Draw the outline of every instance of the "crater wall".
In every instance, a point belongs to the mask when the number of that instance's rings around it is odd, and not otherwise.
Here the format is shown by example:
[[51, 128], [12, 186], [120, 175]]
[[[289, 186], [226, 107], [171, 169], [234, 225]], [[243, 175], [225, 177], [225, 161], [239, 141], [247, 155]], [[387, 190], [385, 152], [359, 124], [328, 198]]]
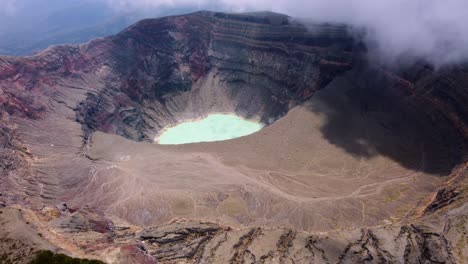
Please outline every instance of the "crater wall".
[[[31, 57], [0, 57], [0, 145], [1, 205], [27, 208], [30, 221], [52, 241], [79, 255], [119, 252], [130, 258], [143, 255], [153, 261], [174, 262], [181, 246], [189, 250], [177, 258], [193, 262], [228, 256], [235, 263], [250, 257], [251, 247], [261, 232], [273, 236], [278, 245], [268, 247], [282, 254], [254, 253], [254, 257], [287, 257], [289, 248], [300, 259], [366, 260], [375, 258], [400, 262], [432, 259], [455, 262], [466, 257], [466, 242], [456, 234], [466, 229], [466, 168], [468, 129], [468, 66], [461, 64], [435, 70], [422, 62], [396, 69], [373, 63], [360, 41], [351, 37], [343, 25], [318, 24], [307, 29], [282, 15], [269, 13], [233, 14], [200, 12], [188, 15], [144, 20], [116, 35], [80, 45], [55, 46]], [[162, 128], [188, 118], [203, 116], [211, 112], [232, 112], [270, 124], [259, 133], [230, 141], [178, 146], [160, 146], [149, 143]], [[198, 233], [197, 224], [208, 221], [217, 223]], [[316, 231], [327, 232], [333, 239], [307, 235]], [[203, 257], [208, 244], [216, 247], [208, 258]], [[389, 240], [406, 242], [405, 250]], [[229, 247], [222, 241], [237, 236]], [[176, 224], [189, 218], [188, 226]], [[345, 243], [335, 230], [347, 237]], [[149, 239], [152, 245], [142, 246]], [[269, 242], [260, 238], [260, 245]]]

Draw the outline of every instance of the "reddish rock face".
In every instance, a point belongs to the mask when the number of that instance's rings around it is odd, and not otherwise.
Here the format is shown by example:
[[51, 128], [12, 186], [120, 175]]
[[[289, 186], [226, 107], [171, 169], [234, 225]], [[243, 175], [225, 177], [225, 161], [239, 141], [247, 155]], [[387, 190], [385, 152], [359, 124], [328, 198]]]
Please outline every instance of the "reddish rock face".
[[[143, 20], [116, 35], [79, 45], [56, 46], [30, 57], [0, 57], [0, 204], [25, 206], [37, 210], [51, 208], [63, 201], [72, 201], [73, 209], [44, 225], [57, 229], [79, 247], [95, 252], [111, 247], [118, 250], [127, 263], [149, 263], [183, 261], [222, 261], [241, 262], [251, 256], [267, 261], [275, 258], [316, 261], [329, 259], [356, 262], [377, 259], [384, 261], [438, 261], [457, 262], [456, 251], [446, 240], [457, 238], [455, 221], [465, 228], [462, 204], [466, 203], [466, 167], [468, 148], [468, 65], [457, 65], [436, 70], [422, 63], [397, 69], [371, 64], [360, 40], [352, 37], [343, 25], [316, 24], [309, 30], [279, 14], [231, 14], [199, 12], [190, 15]], [[365, 204], [360, 198], [379, 188], [369, 189], [377, 183], [363, 184], [356, 192], [366, 192], [357, 198], [347, 198], [342, 209], [340, 199], [330, 202], [321, 196], [308, 199], [325, 199], [333, 209], [353, 211], [352, 217], [340, 213], [332, 217], [328, 207], [317, 209], [320, 220], [313, 219], [310, 230], [330, 230], [331, 222], [337, 226], [351, 220], [354, 229], [328, 235], [312, 235], [294, 230], [308, 220], [316, 207], [298, 206], [293, 199], [281, 207], [277, 195], [262, 197], [263, 192], [251, 193], [236, 185], [237, 181], [216, 183], [242, 194], [230, 199], [224, 192], [212, 193], [202, 189], [203, 200], [197, 206], [205, 208], [204, 214], [215, 213], [220, 200], [226, 201], [225, 206], [236, 205], [235, 214], [249, 207], [253, 214], [264, 207], [272, 211], [259, 218], [271, 221], [296, 212], [293, 229], [278, 230], [253, 227], [237, 230], [225, 226], [197, 222], [177, 223], [155, 227], [118, 226], [113, 218], [104, 212], [110, 211], [131, 222], [147, 224], [169, 222], [172, 211], [191, 212], [192, 201], [179, 193], [168, 198], [151, 213], [145, 207], [153, 207], [156, 199], [145, 200], [132, 192], [153, 191], [147, 186], [163, 174], [158, 167], [149, 172], [148, 178], [137, 178], [123, 185], [119, 183], [136, 170], [115, 169], [132, 158], [112, 144], [102, 144], [116, 151], [115, 155], [94, 150], [93, 136], [99, 131], [119, 135], [134, 141], [151, 141], [163, 128], [185, 119], [200, 117], [211, 112], [234, 112], [246, 118], [257, 118], [269, 125], [300, 105], [306, 109], [319, 92], [326, 90], [308, 111], [324, 118], [319, 136], [335, 149], [341, 150], [352, 159], [360, 158], [365, 166], [377, 157], [391, 161], [387, 167], [368, 177], [387, 183], [399, 180], [391, 177], [395, 163], [408, 171], [430, 174], [437, 183], [447, 180], [440, 186], [417, 177], [412, 180], [422, 185], [408, 200], [433, 192], [431, 199], [419, 198], [415, 207], [398, 221], [416, 220], [415, 225], [399, 222], [397, 227], [366, 227], [382, 221], [377, 209], [364, 212]], [[173, 148], [163, 158], [176, 157], [198, 166], [205, 159], [212, 163], [199, 168], [217, 170], [229, 156], [218, 150], [209, 158], [211, 147], [197, 149], [193, 157], [183, 154], [194, 150]], [[243, 146], [256, 146], [258, 140], [229, 145], [234, 157], [232, 163], [273, 153], [282, 157], [267, 164], [268, 170], [285, 165], [290, 159], [277, 150], [266, 147], [264, 152], [242, 152]], [[279, 189], [293, 176], [274, 171], [257, 175], [255, 181], [271, 180]], [[304, 145], [289, 138], [288, 129], [273, 143], [293, 148], [295, 154]], [[313, 173], [306, 170], [294, 183], [293, 194], [315, 186], [300, 181]], [[257, 223], [254, 216], [236, 215], [228, 219], [237, 223]], [[369, 136], [354, 127], [354, 122], [362, 122], [379, 133]], [[424, 226], [432, 217], [444, 231], [426, 230]], [[401, 195], [399, 190], [378, 206], [391, 207], [389, 200]], [[289, 124], [308, 128], [308, 124], [299, 124], [300, 115]], [[299, 134], [306, 143], [316, 134]], [[169, 186], [174, 189], [188, 187], [183, 182]], [[274, 251], [264, 254], [257, 242]], [[180, 165], [165, 164], [161, 167], [170, 170]], [[205, 185], [216, 182], [220, 175], [216, 174]], [[404, 252], [398, 246], [400, 240], [407, 244]], [[347, 181], [345, 185], [359, 184], [361, 180]], [[363, 218], [361, 225], [352, 221], [358, 216]], [[137, 186], [128, 193], [123, 190], [129, 186]], [[357, 213], [347, 205], [364, 210]], [[314, 158], [327, 154], [314, 152]], [[335, 160], [327, 160], [323, 165], [332, 164]], [[149, 153], [163, 153], [162, 148]], [[186, 168], [184, 176], [193, 172]], [[343, 178], [356, 176], [350, 173]], [[250, 182], [241, 186], [256, 185]]]

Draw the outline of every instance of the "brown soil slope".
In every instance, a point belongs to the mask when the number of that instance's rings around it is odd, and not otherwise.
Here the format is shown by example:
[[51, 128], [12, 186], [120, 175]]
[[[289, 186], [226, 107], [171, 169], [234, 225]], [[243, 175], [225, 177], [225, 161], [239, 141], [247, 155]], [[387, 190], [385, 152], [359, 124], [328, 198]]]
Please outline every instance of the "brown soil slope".
[[[30, 58], [0, 57], [0, 147], [1, 203], [8, 207], [23, 207], [23, 217], [54, 247], [78, 257], [98, 258], [110, 263], [368, 263], [379, 262], [410, 263], [462, 263], [467, 261], [467, 209], [466, 204], [468, 128], [468, 66], [459, 65], [437, 70], [423, 64], [392, 70], [368, 63], [364, 45], [347, 34], [346, 26], [323, 24], [308, 30], [277, 13], [231, 14], [201, 12], [184, 16], [145, 20], [112, 37], [95, 40], [87, 44], [52, 47]], [[158, 146], [151, 141], [166, 126], [187, 118], [200, 117], [212, 112], [231, 112], [270, 124], [258, 133], [229, 141], [173, 146]]]

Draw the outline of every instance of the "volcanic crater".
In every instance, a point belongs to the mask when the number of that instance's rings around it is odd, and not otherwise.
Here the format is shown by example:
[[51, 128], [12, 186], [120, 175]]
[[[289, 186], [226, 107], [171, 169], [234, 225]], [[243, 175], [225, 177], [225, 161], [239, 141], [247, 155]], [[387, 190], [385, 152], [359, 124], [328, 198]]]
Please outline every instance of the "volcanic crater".
[[[319, 24], [305, 26], [284, 15], [266, 12], [239, 14], [198, 12], [188, 15], [142, 20], [118, 34], [79, 45], [53, 46], [31, 57], [0, 57], [0, 129], [2, 200], [5, 205], [23, 209], [25, 215], [54, 247], [75, 256], [90, 256], [111, 263], [177, 263], [242, 263], [247, 259], [279, 260], [283, 263], [300, 263], [359, 262], [370, 258], [397, 262], [436, 259], [462, 263], [468, 255], [463, 234], [467, 227], [466, 189], [468, 133], [468, 67], [464, 65], [435, 69], [422, 62], [396, 69], [370, 61], [366, 46], [345, 25]], [[231, 140], [177, 145], [158, 145], [153, 142], [165, 129], [185, 121], [203, 118], [214, 113], [229, 113], [267, 125], [258, 132]]]

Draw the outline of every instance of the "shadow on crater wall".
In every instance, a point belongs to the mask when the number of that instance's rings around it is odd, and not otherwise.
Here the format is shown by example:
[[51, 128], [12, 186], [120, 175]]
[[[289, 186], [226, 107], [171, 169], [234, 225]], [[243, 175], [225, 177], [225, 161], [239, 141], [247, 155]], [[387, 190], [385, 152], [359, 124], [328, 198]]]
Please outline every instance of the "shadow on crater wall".
[[354, 69], [343, 76], [339, 77], [305, 103], [306, 107], [313, 112], [325, 115], [326, 120], [320, 131], [328, 141], [353, 155], [366, 158], [382, 155], [390, 158], [407, 168], [414, 170], [442, 176], [448, 175], [456, 164], [462, 161], [462, 157], [466, 154], [466, 140], [440, 112], [427, 108], [417, 96], [406, 94], [395, 81], [376, 70], [366, 69]]

